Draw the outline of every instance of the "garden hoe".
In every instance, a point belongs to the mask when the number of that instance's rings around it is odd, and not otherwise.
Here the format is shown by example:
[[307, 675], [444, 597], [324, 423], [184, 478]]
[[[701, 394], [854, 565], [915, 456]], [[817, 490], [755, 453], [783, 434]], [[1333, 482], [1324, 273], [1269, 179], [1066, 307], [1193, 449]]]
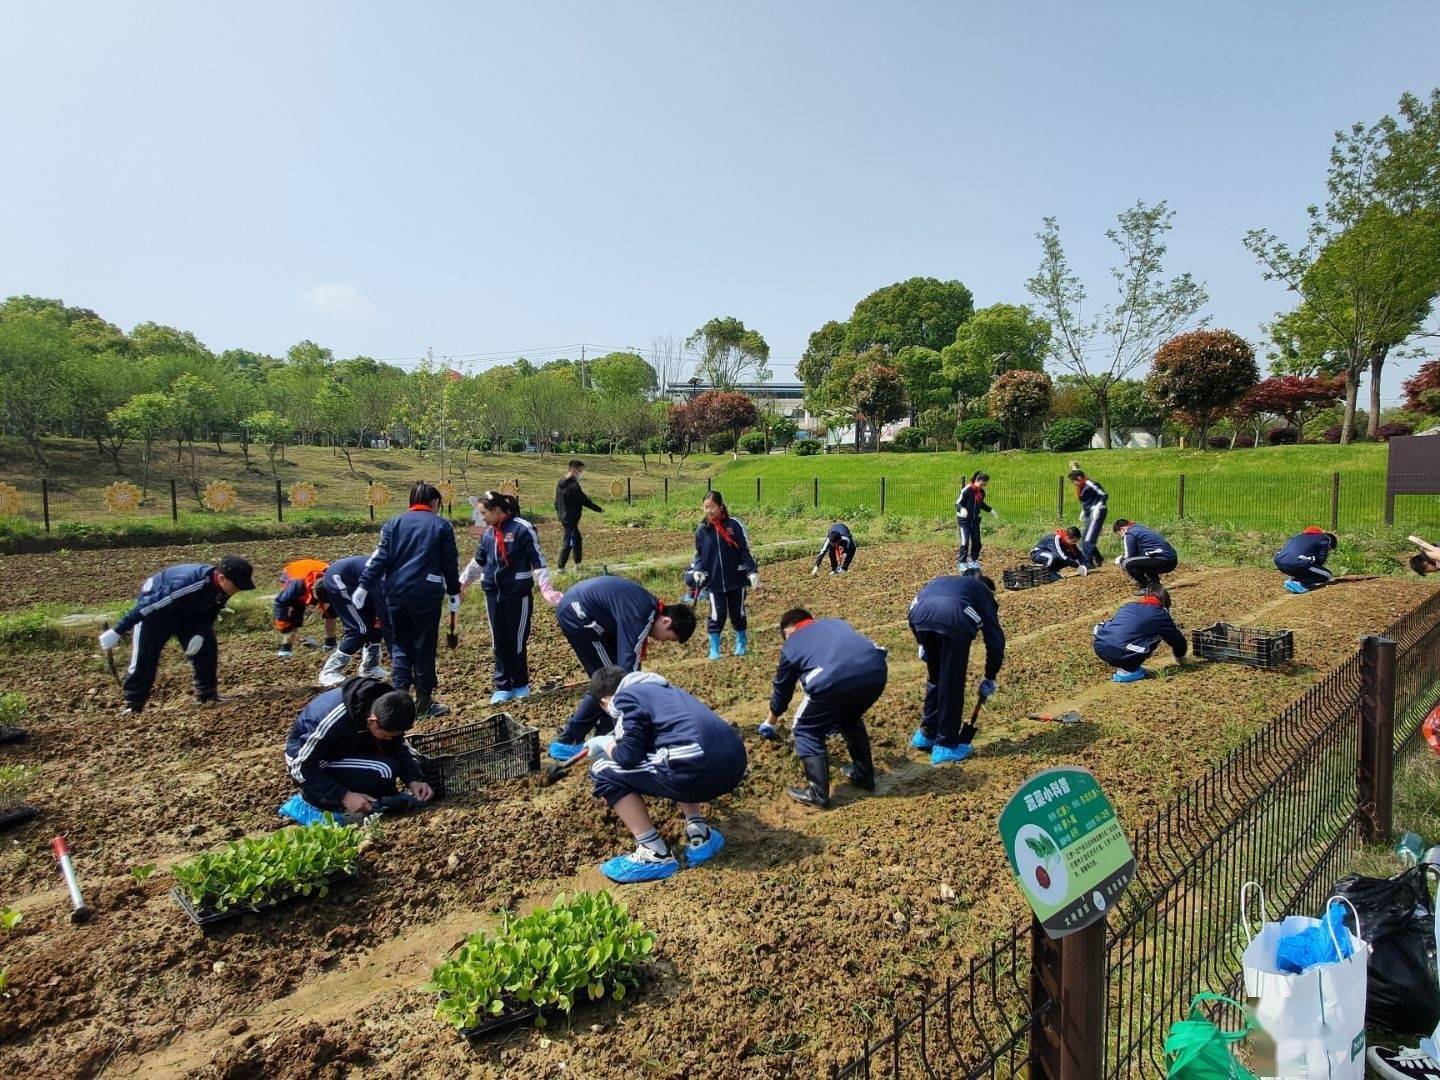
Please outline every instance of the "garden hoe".
[[456, 625], [456, 613], [452, 611], [449, 617], [449, 629], [445, 641], [447, 649], [453, 651], [458, 647], [458, 635]]
[[1036, 713], [1028, 714], [1028, 719], [1044, 722], [1051, 722], [1069, 725], [1081, 722], [1082, 716], [1076, 709], [1057, 714], [1044, 714]]
[[[117, 686], [123, 689], [123, 685], [118, 673], [113, 654], [113, 649], [105, 649], [104, 653], [106, 668]], [[102, 623], [102, 629], [106, 631], [111, 629], [108, 619]]]
[[552, 785], [564, 777], [577, 764], [588, 758], [590, 753], [589, 748], [587, 747], [579, 753], [565, 762], [549, 766], [541, 775], [539, 779], [539, 786], [544, 787]]
[[63, 836], [57, 835], [52, 841], [52, 849], [59, 864], [72, 904], [71, 922], [77, 924], [88, 921], [94, 912], [84, 903], [67, 844]]

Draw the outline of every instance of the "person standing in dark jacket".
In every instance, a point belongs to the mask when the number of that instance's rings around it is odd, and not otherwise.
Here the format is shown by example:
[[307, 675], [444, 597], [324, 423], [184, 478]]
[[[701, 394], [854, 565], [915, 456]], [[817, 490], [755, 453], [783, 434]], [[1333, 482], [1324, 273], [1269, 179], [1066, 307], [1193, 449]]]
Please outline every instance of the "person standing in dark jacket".
[[996, 678], [1004, 659], [1005, 637], [999, 623], [994, 583], [989, 577], [974, 575], [937, 577], [922, 587], [910, 606], [908, 622], [927, 667], [926, 691], [921, 723], [910, 741], [914, 749], [931, 750], [931, 765], [963, 761], [971, 755], [975, 727], [964, 717], [964, 699], [970, 648], [977, 633], [983, 636], [986, 649], [984, 676], [978, 690], [982, 702], [996, 693]]
[[247, 560], [228, 554], [216, 564], [184, 564], [168, 567], [146, 579], [140, 590], [136, 604], [111, 628], [101, 633], [98, 643], [108, 653], [119, 645], [125, 634], [133, 631], [131, 659], [123, 685], [126, 714], [140, 713], [148, 700], [156, 675], [160, 655], [167, 640], [174, 637], [192, 663], [194, 691], [201, 705], [221, 702], [218, 692], [218, 648], [213, 622], [234, 593], [254, 589], [253, 568]]
[[758, 730], [762, 737], [775, 738], [775, 727], [789, 705], [798, 683], [803, 697], [793, 717], [794, 748], [804, 767], [807, 783], [802, 787], [788, 787], [786, 793], [799, 802], [824, 809], [829, 807], [830, 778], [826, 739], [837, 731], [845, 741], [852, 763], [842, 768], [842, 775], [854, 785], [873, 792], [876, 782], [870, 741], [863, 717], [885, 689], [888, 671], [885, 650], [840, 619], [815, 620], [806, 609], [794, 608], [782, 614], [779, 625], [783, 643], [769, 707], [769, 718]]
[[856, 551], [856, 543], [847, 525], [842, 522], [835, 522], [829, 529], [824, 543], [814, 560], [811, 576], [818, 576], [823, 561], [828, 555], [831, 575], [847, 573]]
[[720, 493], [711, 490], [701, 503], [706, 517], [695, 533], [696, 554], [690, 568], [696, 579], [709, 596], [710, 614], [707, 624], [710, 648], [708, 658], [717, 661], [721, 654], [721, 636], [727, 617], [734, 627], [736, 636], [734, 654], [743, 657], [748, 651], [748, 624], [745, 607], [746, 593], [759, 585], [758, 569], [748, 545], [748, 537], [742, 523], [728, 514], [728, 509]]
[[1175, 571], [1178, 564], [1178, 558], [1174, 549], [1165, 538], [1155, 531], [1121, 518], [1113, 525], [1113, 532], [1122, 538], [1122, 553], [1114, 561], [1131, 576], [1140, 592], [1155, 584], [1161, 584], [1161, 575]]
[[438, 514], [442, 496], [434, 486], [421, 480], [411, 487], [409, 510], [387, 521], [381, 530], [378, 546], [368, 560], [353, 598], [362, 608], [371, 590], [383, 584], [392, 635], [392, 658], [395, 688], [405, 690], [414, 687], [418, 714], [436, 718], [448, 714], [449, 708], [432, 700], [438, 684], [436, 665], [441, 600], [445, 599], [452, 614], [460, 610], [458, 551], [452, 525]]
[[575, 568], [579, 570], [582, 560], [582, 539], [579, 527], [583, 509], [589, 509], [603, 514], [603, 508], [591, 500], [581, 487], [580, 479], [585, 463], [575, 458], [568, 462], [566, 476], [557, 484], [555, 499], [557, 518], [563, 528], [563, 539], [558, 561], [558, 568], [563, 570], [569, 557], [573, 555]]
[[361, 814], [371, 812], [377, 800], [395, 794], [397, 778], [417, 801], [429, 802], [434, 792], [423, 780], [418, 760], [403, 735], [414, 725], [416, 710], [410, 695], [379, 679], [356, 676], [312, 699], [299, 714], [285, 743], [286, 771], [299, 787], [304, 800], [316, 809]]
[[1317, 526], [1310, 526], [1289, 540], [1273, 559], [1275, 567], [1289, 576], [1283, 586], [1289, 591], [1299, 594], [1322, 587], [1333, 579], [1333, 573], [1324, 567], [1330, 555], [1338, 545], [1338, 538], [1335, 534], [1326, 532]]
[[1094, 651], [1099, 659], [1117, 668], [1112, 681], [1126, 683], [1143, 680], [1147, 674], [1143, 664], [1157, 649], [1162, 640], [1172, 648], [1177, 660], [1183, 662], [1188, 650], [1188, 644], [1184, 634], [1174, 622], [1169, 611], [1171, 599], [1164, 586], [1157, 583], [1150, 586], [1142, 599], [1121, 606], [1113, 618], [1094, 627]]
[[1102, 487], [1072, 462], [1072, 468], [1068, 475], [1075, 487], [1076, 495], [1081, 507], [1080, 527], [1082, 532], [1081, 547], [1086, 565], [1091, 569], [1100, 566], [1102, 559], [1097, 549], [1104, 521], [1107, 515], [1108, 495]]
[[978, 470], [963, 487], [955, 505], [959, 543], [957, 559], [957, 571], [961, 573], [981, 570], [980, 553], [982, 548], [980, 518], [981, 511], [997, 516], [985, 499], [985, 490], [991, 477], [987, 474]]

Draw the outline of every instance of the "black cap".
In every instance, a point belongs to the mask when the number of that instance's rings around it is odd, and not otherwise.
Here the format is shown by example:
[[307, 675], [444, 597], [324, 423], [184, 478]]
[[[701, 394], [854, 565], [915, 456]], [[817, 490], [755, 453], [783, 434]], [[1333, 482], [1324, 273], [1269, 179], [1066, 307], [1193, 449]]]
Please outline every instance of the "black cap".
[[252, 590], [254, 586], [252, 565], [244, 559], [233, 555], [226, 555], [221, 558], [218, 564], [219, 571], [242, 591]]

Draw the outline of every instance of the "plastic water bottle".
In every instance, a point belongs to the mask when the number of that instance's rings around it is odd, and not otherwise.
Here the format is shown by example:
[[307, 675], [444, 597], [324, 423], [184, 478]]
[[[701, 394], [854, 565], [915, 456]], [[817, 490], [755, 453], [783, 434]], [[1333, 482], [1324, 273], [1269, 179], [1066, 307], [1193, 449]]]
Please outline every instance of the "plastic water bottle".
[[1397, 857], [1402, 864], [1408, 866], [1414, 866], [1419, 862], [1425, 849], [1422, 840], [1419, 835], [1411, 831], [1407, 831], [1401, 836], [1394, 849]]

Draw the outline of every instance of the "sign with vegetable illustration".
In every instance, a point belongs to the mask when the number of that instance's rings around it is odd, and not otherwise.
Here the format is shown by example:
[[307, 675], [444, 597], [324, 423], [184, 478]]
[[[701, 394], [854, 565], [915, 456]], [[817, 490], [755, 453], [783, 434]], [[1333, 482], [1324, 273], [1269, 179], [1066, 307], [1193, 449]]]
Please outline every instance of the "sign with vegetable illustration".
[[1088, 769], [1065, 767], [1045, 770], [1024, 781], [1000, 814], [999, 827], [1011, 866], [1038, 920], [1051, 939], [1062, 938], [1101, 919], [1133, 878], [1136, 863], [1116, 814]]

